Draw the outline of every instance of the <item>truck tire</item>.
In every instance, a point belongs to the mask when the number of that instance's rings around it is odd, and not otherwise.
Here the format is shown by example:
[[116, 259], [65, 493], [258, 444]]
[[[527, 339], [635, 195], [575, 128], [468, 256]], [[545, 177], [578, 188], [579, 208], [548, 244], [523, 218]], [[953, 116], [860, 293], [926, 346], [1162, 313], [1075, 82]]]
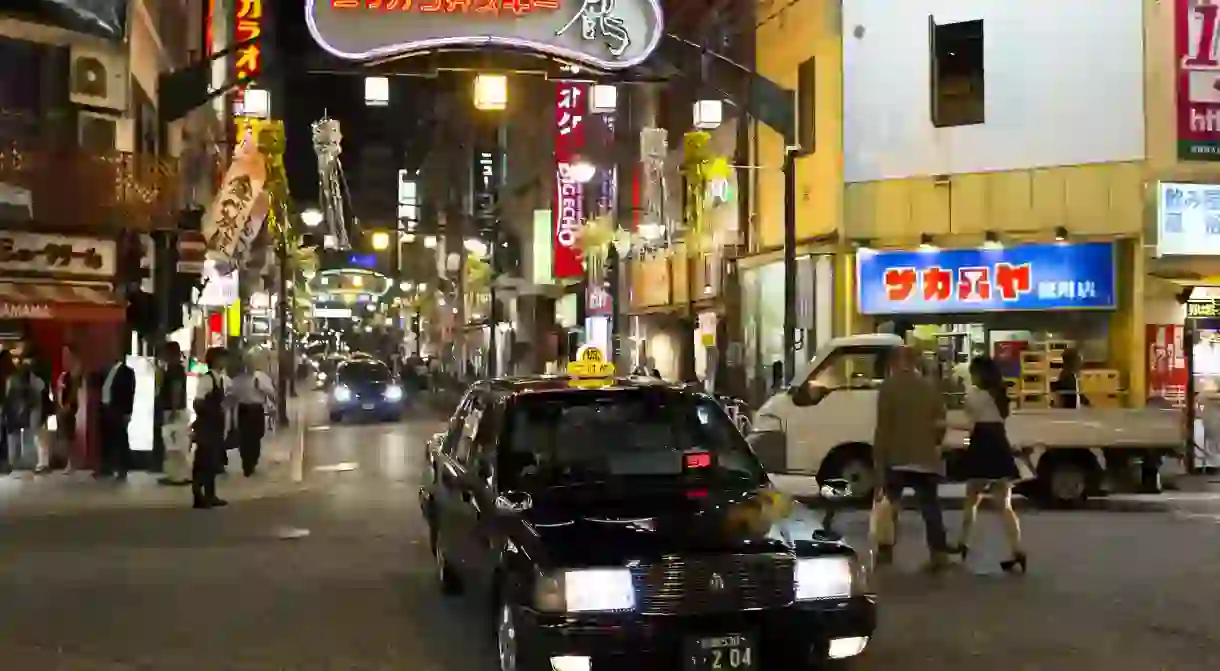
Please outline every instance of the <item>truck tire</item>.
[[1083, 506], [1094, 487], [1098, 466], [1094, 457], [1089, 452], [1081, 450], [1066, 450], [1058, 453], [1051, 452], [1044, 455], [1038, 464], [1038, 483], [1043, 502], [1048, 507], [1063, 509], [1078, 508]]
[[847, 480], [850, 488], [850, 493], [846, 500], [857, 502], [871, 501], [877, 481], [877, 476], [873, 468], [870, 446], [861, 444], [852, 444], [838, 446], [829, 454], [819, 470], [818, 480], [837, 479]]

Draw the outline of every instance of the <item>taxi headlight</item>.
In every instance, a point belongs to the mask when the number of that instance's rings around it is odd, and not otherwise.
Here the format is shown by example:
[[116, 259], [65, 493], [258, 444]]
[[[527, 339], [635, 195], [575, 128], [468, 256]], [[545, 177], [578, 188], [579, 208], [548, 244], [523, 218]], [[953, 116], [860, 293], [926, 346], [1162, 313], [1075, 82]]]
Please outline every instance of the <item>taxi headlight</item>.
[[388, 401], [398, 401], [403, 399], [403, 389], [397, 385], [389, 385], [384, 392], [384, 398]]
[[342, 403], [350, 401], [352, 398], [352, 393], [350, 388], [345, 385], [340, 384], [334, 388], [333, 393], [335, 400]]
[[635, 606], [635, 596], [630, 571], [624, 568], [598, 568], [562, 571], [540, 577], [535, 584], [534, 605], [540, 610], [548, 612], [598, 612], [632, 610]]
[[799, 601], [821, 599], [845, 598], [857, 593], [863, 587], [856, 560], [852, 558], [840, 556], [797, 559], [795, 566], [795, 599]]

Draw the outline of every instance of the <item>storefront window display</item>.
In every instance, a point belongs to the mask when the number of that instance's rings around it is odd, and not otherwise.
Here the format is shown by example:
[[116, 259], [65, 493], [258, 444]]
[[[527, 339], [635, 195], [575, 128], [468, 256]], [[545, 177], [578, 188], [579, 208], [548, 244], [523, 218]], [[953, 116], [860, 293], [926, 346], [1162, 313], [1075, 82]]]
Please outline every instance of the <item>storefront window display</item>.
[[[861, 314], [873, 316], [879, 329], [899, 332], [923, 352], [926, 369], [936, 374], [952, 397], [958, 399], [968, 383], [967, 364], [978, 355], [995, 357], [1009, 383], [1014, 399], [1023, 405], [1044, 406], [1053, 402], [1048, 389], [1057, 376], [1065, 350], [1075, 350], [1086, 364], [1103, 368], [1109, 360], [1109, 318], [1117, 300], [1113, 243], [1057, 243], [1004, 248], [903, 251], [862, 250], [857, 259], [858, 306]], [[1118, 401], [1119, 388], [1099, 392], [1099, 402]], [[1106, 384], [1117, 386], [1117, 376], [1105, 375]]]

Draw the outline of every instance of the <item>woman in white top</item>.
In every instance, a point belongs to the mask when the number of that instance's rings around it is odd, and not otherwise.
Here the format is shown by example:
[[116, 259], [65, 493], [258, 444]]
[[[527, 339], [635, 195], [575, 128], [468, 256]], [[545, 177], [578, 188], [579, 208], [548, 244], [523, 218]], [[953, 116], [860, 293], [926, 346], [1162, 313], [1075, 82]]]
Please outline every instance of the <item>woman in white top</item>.
[[971, 439], [962, 456], [962, 467], [967, 479], [967, 490], [959, 539], [955, 550], [964, 560], [968, 553], [970, 536], [982, 498], [989, 493], [997, 504], [1012, 553], [1010, 558], [1000, 563], [1005, 572], [1026, 571], [1027, 557], [1022, 545], [1019, 521], [1012, 505], [1012, 488], [1021, 476], [1006, 434], [1005, 424], [1010, 403], [1004, 381], [997, 364], [989, 357], [981, 356], [973, 359], [969, 367], [972, 385], [966, 392], [964, 406], [969, 425]]

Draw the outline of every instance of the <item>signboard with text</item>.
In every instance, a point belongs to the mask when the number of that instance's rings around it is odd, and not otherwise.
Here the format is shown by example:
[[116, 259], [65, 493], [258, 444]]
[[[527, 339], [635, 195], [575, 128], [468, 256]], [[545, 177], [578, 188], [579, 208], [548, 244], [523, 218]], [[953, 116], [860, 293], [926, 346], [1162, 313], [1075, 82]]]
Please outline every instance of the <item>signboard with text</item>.
[[[237, 0], [234, 4], [234, 33], [235, 43], [240, 43], [261, 37], [261, 31], [263, 20], [263, 0]], [[262, 71], [261, 42], [256, 42], [238, 49], [235, 60], [235, 69], [238, 81], [245, 79], [251, 80], [247, 84], [258, 78]]]
[[581, 277], [584, 273], [581, 253], [577, 245], [577, 236], [585, 218], [584, 205], [584, 185], [576, 180], [571, 173], [571, 166], [585, 146], [585, 129], [588, 106], [588, 86], [580, 83], [560, 82], [556, 85], [555, 123], [556, 193], [554, 211], [553, 276], [557, 279]]
[[658, 0], [307, 0], [305, 15], [310, 32], [320, 47], [341, 58], [360, 61], [392, 56], [407, 55], [445, 47], [472, 47], [495, 46], [529, 49], [607, 69], [621, 69], [640, 64], [653, 52], [662, 37], [662, 13]]
[[1176, 183], [1163, 182], [1157, 184], [1157, 236], [1155, 249], [1156, 256], [1203, 256], [1220, 255], [1220, 185], [1214, 184]]
[[1214, 2], [1195, 0], [1175, 0], [1175, 42], [1177, 105], [1177, 128], [1178, 158], [1185, 160], [1220, 161], [1220, 42], [1217, 38], [1220, 27], [1220, 6]]
[[1110, 309], [1116, 306], [1115, 254], [1112, 242], [1035, 244], [993, 249], [963, 249], [900, 251], [861, 250], [857, 257], [858, 312], [869, 315], [966, 313], [1017, 310]]
[[116, 243], [112, 240], [83, 237], [8, 231], [0, 231], [0, 272], [8, 274], [65, 275], [109, 279], [116, 273]]

